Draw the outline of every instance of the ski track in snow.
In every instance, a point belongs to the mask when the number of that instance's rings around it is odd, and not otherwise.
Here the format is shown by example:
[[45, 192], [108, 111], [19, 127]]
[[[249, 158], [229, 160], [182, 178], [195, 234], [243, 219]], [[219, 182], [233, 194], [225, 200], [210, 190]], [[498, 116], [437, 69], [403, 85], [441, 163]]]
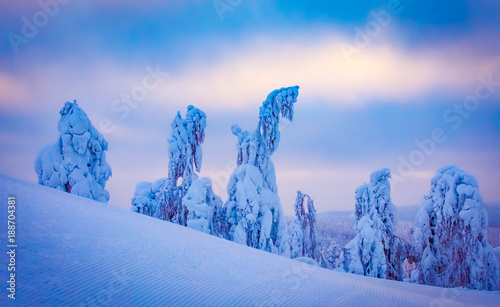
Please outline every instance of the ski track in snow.
[[2, 286], [0, 305], [39, 306], [93, 306], [97, 305], [122, 306], [272, 306], [276, 305], [299, 306], [476, 306], [500, 306], [500, 292], [486, 292], [457, 289], [448, 289], [383, 280], [327, 270], [237, 244], [190, 229], [52, 189], [0, 175], [2, 207], [0, 219], [4, 225], [0, 229], [1, 254], [0, 279], [5, 286], [8, 274], [7, 269], [7, 196], [15, 196], [17, 204], [16, 214], [17, 262], [16, 274], [17, 282], [16, 301], [8, 299], [6, 287]]

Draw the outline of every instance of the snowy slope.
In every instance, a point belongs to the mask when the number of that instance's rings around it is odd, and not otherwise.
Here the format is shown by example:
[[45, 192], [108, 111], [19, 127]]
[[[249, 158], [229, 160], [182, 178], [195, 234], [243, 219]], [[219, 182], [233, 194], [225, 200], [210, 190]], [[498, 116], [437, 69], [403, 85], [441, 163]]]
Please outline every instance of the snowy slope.
[[[17, 274], [18, 281], [16, 305], [29, 306], [81, 306], [101, 304], [115, 306], [201, 305], [206, 306], [258, 305], [317, 306], [375, 305], [418, 306], [500, 305], [500, 294], [452, 289], [445, 289], [370, 278], [327, 270], [216, 238], [197, 231], [48, 188], [0, 176], [0, 191], [2, 202], [0, 221], [6, 225], [7, 215], [7, 196], [15, 196], [17, 200], [18, 245]], [[2, 226], [0, 231], [1, 253], [0, 278], [4, 284], [7, 277], [6, 226]], [[1, 292], [0, 307], [11, 302], [3, 285]]]

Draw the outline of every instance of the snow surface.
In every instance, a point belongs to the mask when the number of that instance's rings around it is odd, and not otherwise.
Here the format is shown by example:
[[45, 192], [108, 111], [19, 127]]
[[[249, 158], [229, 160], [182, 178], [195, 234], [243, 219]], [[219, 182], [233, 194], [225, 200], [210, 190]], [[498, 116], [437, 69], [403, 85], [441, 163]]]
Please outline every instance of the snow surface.
[[[193, 306], [276, 305], [299, 306], [341, 306], [356, 305], [379, 306], [449, 306], [500, 305], [500, 292], [487, 292], [442, 288], [378, 279], [327, 270], [215, 237], [198, 231], [49, 188], [6, 177], [0, 175], [0, 193], [3, 200], [0, 221], [7, 221], [7, 196], [15, 196], [17, 201], [17, 297], [15, 303], [20, 306], [80, 306], [93, 305], [128, 306]], [[7, 259], [6, 249], [7, 227], [0, 227], [1, 255], [0, 275], [3, 280], [7, 277]], [[0, 306], [14, 305], [7, 297], [6, 287], [1, 287]]]

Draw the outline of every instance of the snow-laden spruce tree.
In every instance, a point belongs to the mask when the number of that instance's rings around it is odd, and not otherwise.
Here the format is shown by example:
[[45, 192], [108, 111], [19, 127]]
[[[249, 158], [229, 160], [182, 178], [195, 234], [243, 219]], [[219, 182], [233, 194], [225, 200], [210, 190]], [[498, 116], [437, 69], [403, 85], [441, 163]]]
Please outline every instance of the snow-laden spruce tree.
[[40, 184], [105, 203], [109, 200], [109, 193], [105, 189], [105, 185], [111, 174], [111, 169], [106, 160], [105, 152], [108, 148], [108, 144], [102, 135], [92, 124], [83, 110], [76, 103], [67, 101], [60, 112], [61, 117], [58, 123], [58, 128], [60, 135], [58, 142], [46, 147], [38, 154], [35, 164], [35, 169]]
[[396, 212], [396, 208], [391, 199], [389, 178], [391, 178], [391, 174], [389, 169], [385, 168], [373, 172], [370, 176], [370, 182], [375, 204], [376, 211], [378, 216], [377, 226], [379, 227], [381, 234], [381, 243], [383, 244], [387, 267], [386, 274], [387, 279], [402, 281], [404, 272], [403, 269], [403, 264], [406, 258], [411, 262], [415, 260], [412, 253], [412, 249], [410, 244], [400, 237], [396, 236], [396, 223], [395, 218]]
[[258, 125], [256, 130], [252, 132], [244, 131], [237, 125], [232, 126], [232, 131], [238, 138], [238, 145], [237, 168], [232, 174], [228, 183], [228, 199], [225, 205], [227, 220], [230, 227], [228, 237], [232, 241], [263, 250], [278, 254], [289, 256], [291, 251], [288, 242], [288, 234], [286, 221], [277, 192], [276, 178], [274, 166], [271, 160], [271, 156], [278, 147], [280, 139], [279, 123], [281, 117], [293, 121], [293, 107], [297, 99], [299, 86], [284, 88], [271, 92], [260, 108]]
[[[295, 219], [290, 224], [290, 232], [289, 232], [291, 251], [291, 258], [304, 257], [309, 257], [320, 263], [321, 259], [318, 247], [316, 231], [316, 212], [313, 201], [310, 196], [299, 191], [297, 191], [297, 198], [294, 206], [295, 212]], [[305, 207], [306, 201], [307, 197], [307, 212]]]
[[[385, 278], [395, 280], [403, 280], [403, 264], [406, 258], [411, 262], [415, 261], [412, 252], [411, 245], [395, 234], [395, 219], [396, 209], [391, 200], [389, 178], [391, 178], [391, 174], [389, 169], [384, 168], [373, 172], [370, 176], [370, 183], [362, 185], [356, 192], [356, 201], [355, 212], [357, 237], [346, 246], [344, 258], [346, 262], [346, 269], [353, 273], [379, 277], [381, 271], [385, 271]], [[379, 247], [382, 246], [384, 265], [379, 261], [381, 259]], [[372, 256], [374, 261], [370, 262]]]
[[205, 177], [193, 181], [182, 201], [183, 206], [185, 206], [188, 211], [187, 223], [187, 227], [218, 236], [220, 235], [221, 228], [217, 228], [217, 223], [214, 223], [215, 212], [221, 208], [223, 204], [221, 198], [213, 193], [211, 179]]
[[373, 190], [372, 185], [365, 183], [356, 190], [355, 195], [356, 202], [355, 205], [355, 223], [356, 237], [346, 245], [343, 256], [345, 268], [347, 272], [361, 275], [382, 278], [386, 278], [387, 265], [382, 240], [381, 221], [377, 213], [375, 196]]
[[199, 178], [194, 171], [199, 172], [201, 168], [202, 158], [202, 150], [201, 145], [205, 138], [204, 130], [206, 126], [206, 115], [201, 110], [191, 105], [187, 108], [185, 119], [182, 118], [179, 111], [171, 124], [172, 130], [171, 137], [168, 141], [169, 162], [168, 169], [168, 177], [161, 179], [151, 184], [145, 183], [141, 183], [137, 185], [135, 194], [132, 200], [132, 211], [138, 212], [176, 223], [185, 226], [188, 212], [182, 201], [193, 181]]
[[430, 194], [424, 197], [417, 214], [413, 232], [414, 246], [417, 253], [421, 255], [421, 259], [417, 264], [417, 271], [412, 275], [419, 283], [444, 287], [464, 287], [481, 290], [495, 290], [499, 282], [499, 272], [498, 263], [491, 246], [487, 240], [487, 226], [488, 220], [487, 213], [483, 206], [477, 183], [474, 177], [454, 165], [450, 165], [440, 169], [432, 180]]

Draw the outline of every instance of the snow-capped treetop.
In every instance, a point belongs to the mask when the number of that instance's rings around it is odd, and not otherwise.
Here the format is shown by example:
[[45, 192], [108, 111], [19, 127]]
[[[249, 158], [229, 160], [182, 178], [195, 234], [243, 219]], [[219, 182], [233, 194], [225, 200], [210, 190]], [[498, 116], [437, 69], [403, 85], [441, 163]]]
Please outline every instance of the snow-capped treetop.
[[[245, 163], [250, 163], [256, 165], [255, 161], [257, 153], [256, 152], [257, 149], [255, 143], [250, 141], [255, 137], [249, 135], [249, 131], [244, 131], [237, 125], [232, 125], [231, 130], [234, 135], [238, 137], [237, 151], [238, 149], [237, 164], [238, 166]], [[249, 144], [252, 143], [252, 146]]]
[[269, 94], [260, 109], [259, 116], [259, 124], [258, 128], [263, 139], [265, 146], [268, 151], [268, 155], [271, 155], [278, 147], [280, 139], [280, 133], [278, 128], [280, 117], [283, 117], [291, 121], [293, 120], [294, 110], [293, 105], [297, 100], [299, 86], [293, 86], [295, 87], [282, 88], [278, 90], [275, 90]]
[[204, 130], [206, 127], [206, 116], [204, 112], [197, 108], [191, 105], [189, 105], [187, 109], [186, 117], [187, 127], [188, 125], [188, 130], [192, 131], [193, 138], [196, 145], [200, 145], [204, 142], [205, 134]]
[[444, 179], [449, 184], [453, 184], [454, 181], [456, 185], [457, 184], [465, 184], [477, 188], [478, 186], [476, 179], [472, 175], [467, 173], [455, 165], [447, 165], [438, 170], [436, 174], [431, 181], [432, 188], [434, 188], [440, 184]]
[[389, 239], [395, 235], [395, 220], [396, 208], [391, 199], [390, 191], [391, 189], [389, 179], [391, 176], [390, 169], [384, 168], [373, 172], [370, 176], [370, 180], [373, 192], [373, 196], [375, 201], [375, 205], [379, 216], [383, 225], [381, 229], [384, 235], [383, 242], [386, 250], [390, 247], [387, 246]]
[[355, 212], [356, 222], [358, 222], [363, 216], [367, 216], [373, 219], [373, 215], [375, 211], [374, 201], [373, 198], [373, 193], [370, 184], [365, 183], [356, 189], [355, 194], [355, 200], [356, 198], [355, 207]]
[[391, 174], [389, 169], [385, 168], [378, 170], [371, 173], [370, 178], [370, 182], [373, 187], [374, 191], [374, 192], [383, 197], [384, 197], [385, 200], [390, 201], [390, 185], [389, 178], [391, 178]]
[[104, 188], [106, 182], [111, 175], [111, 169], [106, 160], [105, 152], [108, 148], [108, 144], [100, 132], [93, 126], [85, 113], [78, 105], [76, 101], [72, 102], [67, 101], [60, 112], [61, 117], [58, 123], [58, 129], [60, 133], [60, 138], [58, 142], [45, 148], [39, 153], [35, 165], [35, 171], [37, 172], [40, 184], [48, 186], [81, 196], [104, 202], [109, 201], [109, 194]]
[[274, 91], [269, 94], [261, 107], [259, 111], [259, 122], [256, 130], [252, 135], [248, 131], [244, 131], [237, 125], [232, 125], [232, 132], [239, 138], [238, 151], [238, 163], [240, 164], [249, 161], [256, 166], [260, 168], [266, 157], [271, 156], [278, 147], [280, 139], [279, 123], [281, 116], [291, 121], [293, 120], [293, 108], [294, 104], [297, 100], [299, 86], [292, 86], [294, 87], [282, 88]]
[[204, 130], [206, 127], [206, 116], [204, 112], [190, 104], [187, 109], [186, 118], [183, 120], [179, 111], [172, 123], [172, 132], [171, 137], [168, 141], [169, 159], [169, 177], [173, 182], [177, 182], [178, 178], [182, 177], [185, 182], [189, 185], [195, 178], [192, 177], [193, 173], [193, 165], [198, 173], [201, 169], [202, 157], [202, 151], [201, 144], [203, 143], [205, 135]]

